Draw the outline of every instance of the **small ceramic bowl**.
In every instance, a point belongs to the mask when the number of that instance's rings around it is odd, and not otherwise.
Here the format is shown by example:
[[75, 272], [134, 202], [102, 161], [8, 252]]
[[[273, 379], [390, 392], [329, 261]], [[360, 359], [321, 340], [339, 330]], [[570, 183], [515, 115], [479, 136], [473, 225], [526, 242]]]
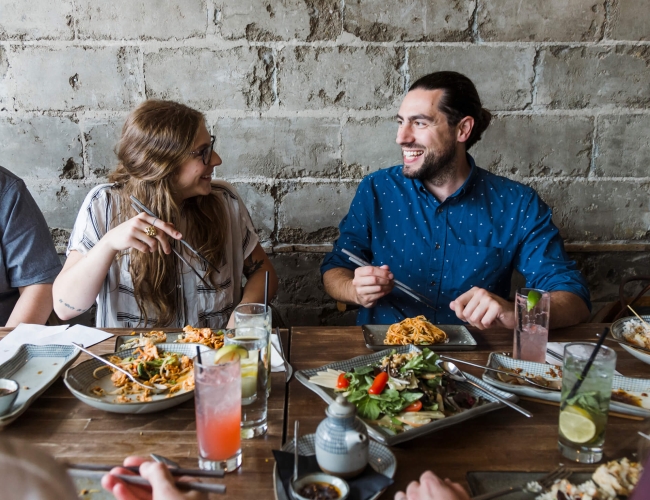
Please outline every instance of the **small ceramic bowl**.
[[332, 475], [323, 473], [312, 473], [299, 477], [296, 481], [291, 483], [291, 494], [294, 500], [309, 500], [309, 499], [298, 494], [298, 492], [305, 486], [311, 483], [324, 483], [334, 486], [339, 491], [340, 495], [337, 500], [344, 500], [348, 497], [350, 489], [348, 483], [344, 480]]
[[9, 379], [0, 379], [0, 416], [1, 416], [9, 412], [18, 394], [19, 390], [19, 385], [16, 381]]

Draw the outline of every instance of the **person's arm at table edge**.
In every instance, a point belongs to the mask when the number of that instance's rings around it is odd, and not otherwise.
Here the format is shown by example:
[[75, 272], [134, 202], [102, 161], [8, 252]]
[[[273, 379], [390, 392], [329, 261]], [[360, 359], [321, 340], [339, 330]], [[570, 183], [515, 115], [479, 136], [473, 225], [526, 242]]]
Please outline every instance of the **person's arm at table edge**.
[[332, 268], [328, 270], [323, 274], [322, 279], [326, 293], [335, 300], [348, 304], [358, 305], [356, 291], [353, 285], [354, 271], [346, 268], [338, 267], [340, 268]]
[[[350, 304], [357, 304], [366, 308], [373, 308], [379, 299], [391, 292], [394, 285], [394, 277], [387, 265], [377, 267], [371, 266], [358, 267], [353, 271], [346, 268], [332, 268], [323, 273], [323, 281], [326, 291], [336, 300]], [[329, 288], [334, 293], [329, 293]]]
[[268, 302], [275, 296], [278, 289], [278, 277], [276, 272], [266, 253], [259, 243], [258, 243], [250, 254], [244, 261], [244, 267], [243, 272], [247, 279], [247, 282], [244, 288], [241, 303], [264, 303], [265, 273], [269, 271], [269, 283]]
[[20, 323], [37, 324], [44, 325], [52, 311], [52, 283], [39, 283], [18, 288], [20, 296], [12, 311], [5, 326], [8, 327], [17, 327]]
[[581, 323], [588, 321], [591, 313], [587, 305], [581, 297], [571, 292], [565, 291], [552, 291], [550, 294], [550, 323], [549, 328], [554, 329], [566, 327]]

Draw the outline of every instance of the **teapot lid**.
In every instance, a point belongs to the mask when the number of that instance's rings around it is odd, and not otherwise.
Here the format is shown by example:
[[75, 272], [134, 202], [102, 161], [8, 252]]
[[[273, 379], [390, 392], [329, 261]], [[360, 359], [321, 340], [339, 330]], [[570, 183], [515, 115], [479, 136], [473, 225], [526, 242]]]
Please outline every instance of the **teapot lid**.
[[325, 413], [330, 417], [337, 418], [350, 418], [356, 416], [356, 409], [355, 405], [351, 403], [342, 395], [338, 395], [335, 401], [330, 404]]

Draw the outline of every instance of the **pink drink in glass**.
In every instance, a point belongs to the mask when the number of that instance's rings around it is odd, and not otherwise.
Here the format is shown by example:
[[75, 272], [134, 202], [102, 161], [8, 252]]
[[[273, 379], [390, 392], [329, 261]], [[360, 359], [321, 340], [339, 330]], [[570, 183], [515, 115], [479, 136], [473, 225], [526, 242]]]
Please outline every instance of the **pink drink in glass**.
[[515, 298], [515, 321], [513, 355], [514, 359], [545, 363], [549, 328], [550, 306], [550, 293], [542, 290], [524, 288], [518, 291]]
[[[223, 470], [227, 472], [233, 471], [241, 465], [241, 442], [240, 433], [241, 411], [241, 376], [239, 359], [225, 363], [215, 365], [211, 364], [202, 365], [195, 360], [195, 401], [197, 436], [200, 454], [199, 461], [200, 468], [210, 470]], [[213, 357], [208, 353], [204, 353], [203, 357]]]

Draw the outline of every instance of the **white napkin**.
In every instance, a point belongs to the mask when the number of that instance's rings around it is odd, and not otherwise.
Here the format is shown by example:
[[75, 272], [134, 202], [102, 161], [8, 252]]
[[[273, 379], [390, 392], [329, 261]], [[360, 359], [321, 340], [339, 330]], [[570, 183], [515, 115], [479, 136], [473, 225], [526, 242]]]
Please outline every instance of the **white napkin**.
[[[551, 355], [547, 352], [546, 359], [546, 363], [561, 367], [563, 363], [562, 361], [564, 354], [564, 346], [570, 342], [548, 342], [547, 347], [547, 351], [552, 351], [557, 355], [559, 359], [557, 359]], [[615, 369], [615, 375], [620, 375], [622, 374]]]
[[271, 334], [271, 342], [272, 346], [271, 353], [271, 372], [281, 372], [285, 371], [284, 359], [281, 354], [280, 345], [280, 340], [279, 336], [275, 334]]
[[3, 363], [12, 357], [19, 347], [24, 344], [45, 345], [55, 344], [60, 345], [69, 345], [73, 341], [85, 347], [94, 345], [113, 336], [114, 335], [97, 329], [79, 325], [75, 325], [69, 328], [69, 325], [49, 326], [26, 324], [22, 323], [0, 341], [0, 363]]

